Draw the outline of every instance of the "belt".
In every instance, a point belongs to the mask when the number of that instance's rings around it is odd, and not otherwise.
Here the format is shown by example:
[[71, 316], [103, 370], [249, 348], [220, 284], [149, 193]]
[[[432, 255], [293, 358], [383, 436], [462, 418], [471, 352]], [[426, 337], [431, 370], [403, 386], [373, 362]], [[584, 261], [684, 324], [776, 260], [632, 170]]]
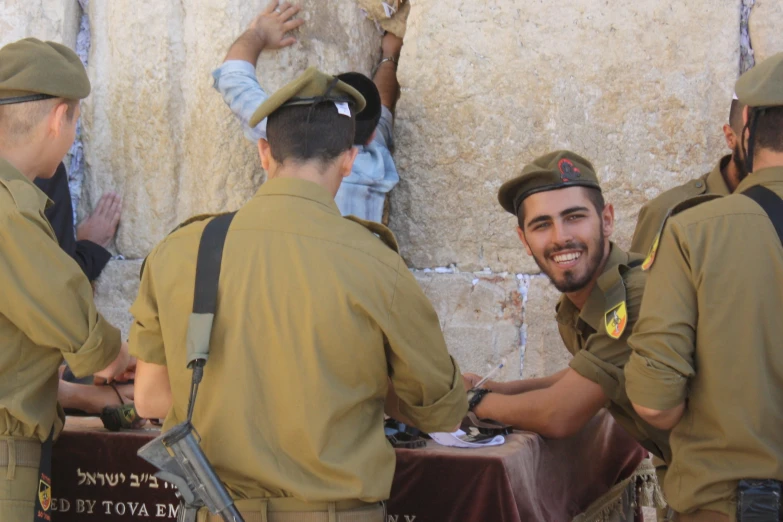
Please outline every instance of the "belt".
[[40, 464], [41, 454], [41, 443], [36, 439], [6, 438], [0, 440], [0, 467], [8, 467], [12, 466], [27, 467], [38, 469]]
[[[235, 501], [235, 505], [247, 522], [260, 521], [267, 521], [266, 512], [287, 513], [306, 513], [314, 515], [328, 514], [335, 514], [341, 512], [355, 512], [368, 511], [375, 512], [374, 508], [383, 509], [383, 503], [369, 503], [358, 500], [346, 500], [334, 502], [307, 502], [290, 497], [275, 497], [262, 499], [241, 499]], [[222, 517], [211, 514], [206, 508], [202, 508], [199, 512], [198, 520], [208, 522], [222, 522]]]
[[677, 514], [674, 520], [678, 522], [730, 522], [730, 517], [726, 514], [710, 510], [699, 510], [689, 514]]

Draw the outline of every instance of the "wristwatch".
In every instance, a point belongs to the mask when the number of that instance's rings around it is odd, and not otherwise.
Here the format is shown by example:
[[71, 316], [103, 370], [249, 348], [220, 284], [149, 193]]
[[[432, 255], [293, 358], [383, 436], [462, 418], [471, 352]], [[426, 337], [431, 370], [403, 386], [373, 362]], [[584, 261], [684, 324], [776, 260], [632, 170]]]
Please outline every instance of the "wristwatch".
[[469, 411], [474, 411], [475, 407], [479, 404], [488, 393], [491, 393], [491, 390], [484, 388], [473, 388], [467, 392], [468, 403], [469, 407]]

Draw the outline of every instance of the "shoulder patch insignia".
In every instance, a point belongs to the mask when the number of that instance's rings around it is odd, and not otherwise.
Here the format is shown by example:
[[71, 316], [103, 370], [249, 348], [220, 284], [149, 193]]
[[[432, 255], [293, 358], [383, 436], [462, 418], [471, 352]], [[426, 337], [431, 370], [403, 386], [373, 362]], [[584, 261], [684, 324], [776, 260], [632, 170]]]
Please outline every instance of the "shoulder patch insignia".
[[662, 230], [659, 230], [656, 236], [652, 246], [645, 259], [642, 265], [642, 270], [646, 271], [653, 265], [659, 244]]
[[39, 481], [38, 495], [38, 499], [41, 507], [44, 511], [48, 511], [50, 509], [52, 500], [51, 491], [51, 485], [41, 478]]
[[608, 311], [605, 315], [605, 323], [607, 334], [614, 339], [619, 339], [625, 330], [627, 323], [627, 310], [625, 301], [622, 301], [621, 303]]

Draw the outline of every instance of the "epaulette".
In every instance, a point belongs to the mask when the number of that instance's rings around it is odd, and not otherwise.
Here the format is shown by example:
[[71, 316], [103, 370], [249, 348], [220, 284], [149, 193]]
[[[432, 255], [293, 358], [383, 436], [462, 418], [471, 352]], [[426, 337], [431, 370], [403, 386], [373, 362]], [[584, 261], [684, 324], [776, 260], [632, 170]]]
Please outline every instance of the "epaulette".
[[352, 215], [343, 217], [359, 224], [381, 239], [386, 245], [399, 254], [399, 247], [393, 232], [385, 226], [376, 222], [364, 220]]
[[[226, 213], [212, 213], [210, 214], [201, 214], [193, 216], [189, 218], [182, 222], [173, 229], [167, 234], [167, 237], [182, 228], [193, 223], [202, 221], [225, 214]], [[141, 279], [147, 260], [146, 255], [141, 266], [139, 274], [139, 278]]]
[[604, 322], [607, 334], [614, 339], [619, 339], [624, 332], [628, 321], [628, 316], [626, 302], [626, 289], [624, 279], [625, 274], [631, 269], [640, 265], [642, 260], [641, 256], [634, 254], [629, 254], [629, 262], [625, 264], [619, 264], [604, 273], [598, 278], [597, 283], [605, 298], [605, 307]]
[[723, 196], [715, 194], [703, 194], [686, 199], [670, 209], [666, 215], [659, 228], [652, 245], [642, 265], [642, 269], [646, 271], [651, 268], [655, 260], [661, 236], [665, 226], [669, 218], [675, 215], [705, 202], [721, 198]]

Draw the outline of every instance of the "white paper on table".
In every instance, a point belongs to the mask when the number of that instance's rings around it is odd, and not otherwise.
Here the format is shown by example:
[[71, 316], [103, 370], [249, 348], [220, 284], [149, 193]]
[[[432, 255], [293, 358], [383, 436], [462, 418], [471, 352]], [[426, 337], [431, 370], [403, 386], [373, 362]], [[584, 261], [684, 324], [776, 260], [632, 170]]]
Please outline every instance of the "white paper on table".
[[446, 432], [428, 433], [432, 440], [441, 445], [445, 446], [465, 448], [477, 448], [500, 445], [504, 444], [505, 438], [502, 434], [481, 442], [469, 442], [470, 436], [466, 434], [462, 429], [451, 433]]

